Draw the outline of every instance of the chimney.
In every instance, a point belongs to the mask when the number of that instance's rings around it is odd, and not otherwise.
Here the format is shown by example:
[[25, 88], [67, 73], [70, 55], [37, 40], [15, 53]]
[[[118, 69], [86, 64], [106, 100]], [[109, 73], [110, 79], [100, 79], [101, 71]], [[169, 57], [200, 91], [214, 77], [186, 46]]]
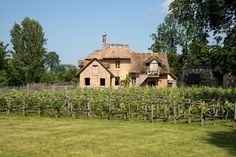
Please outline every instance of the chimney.
[[105, 47], [107, 43], [106, 39], [107, 41], [107, 34], [104, 32], [102, 35], [102, 46]]

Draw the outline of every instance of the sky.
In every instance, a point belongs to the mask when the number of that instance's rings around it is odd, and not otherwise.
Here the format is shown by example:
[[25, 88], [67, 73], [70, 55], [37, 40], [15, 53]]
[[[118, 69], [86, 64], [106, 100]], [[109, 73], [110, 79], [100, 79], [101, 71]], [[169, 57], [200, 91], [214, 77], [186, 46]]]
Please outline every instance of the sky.
[[[107, 43], [124, 44], [128, 44], [132, 51], [146, 52], [153, 42], [149, 34], [156, 32], [157, 25], [163, 22], [165, 16], [168, 12], [168, 5], [172, 0], [2, 0], [0, 7], [0, 41], [10, 44], [10, 32], [15, 22], [19, 24], [26, 17], [36, 20], [42, 25], [47, 41], [45, 47], [49, 53], [49, 51], [54, 51], [58, 53], [62, 64], [70, 64], [77, 65], [78, 60], [83, 59], [90, 53], [95, 50], [102, 48], [102, 35], [105, 31], [107, 34]], [[12, 49], [11, 44], [8, 49]]]

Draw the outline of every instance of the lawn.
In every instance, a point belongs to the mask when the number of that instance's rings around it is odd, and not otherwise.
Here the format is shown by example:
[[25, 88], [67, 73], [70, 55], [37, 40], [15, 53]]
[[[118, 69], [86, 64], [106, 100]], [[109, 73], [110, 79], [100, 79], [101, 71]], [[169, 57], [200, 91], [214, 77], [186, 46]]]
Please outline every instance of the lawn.
[[25, 117], [0, 115], [0, 157], [10, 157], [19, 156], [34, 157], [53, 156], [57, 157], [72, 156], [79, 156], [83, 157], [88, 156], [98, 156], [105, 157], [122, 156], [129, 157], [138, 156], [142, 157], [147, 156], [169, 156], [173, 157], [188, 156], [223, 156], [227, 157], [232, 156], [236, 156], [236, 130], [232, 129], [230, 121], [218, 121], [214, 127], [210, 122], [203, 127], [196, 123], [190, 125], [186, 124], [177, 124], [157, 122], [153, 123], [138, 121], [109, 120], [101, 119], [72, 119], [66, 118], [56, 119], [43, 117], [43, 118], [31, 116]]

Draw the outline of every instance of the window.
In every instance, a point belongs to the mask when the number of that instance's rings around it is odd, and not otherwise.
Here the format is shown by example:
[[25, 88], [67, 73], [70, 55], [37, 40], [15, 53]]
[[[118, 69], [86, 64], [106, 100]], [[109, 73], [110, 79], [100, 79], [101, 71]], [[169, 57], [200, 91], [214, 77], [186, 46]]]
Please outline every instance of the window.
[[92, 67], [93, 71], [93, 75], [97, 75], [98, 73], [98, 65], [93, 65]]
[[132, 77], [132, 85], [135, 86], [136, 84], [136, 77]]
[[85, 84], [86, 86], [90, 86], [90, 78], [85, 78]]
[[105, 86], [105, 78], [100, 78], [100, 86]]
[[116, 86], [120, 85], [120, 77], [115, 77], [115, 84]]
[[158, 62], [155, 60], [154, 60], [150, 63], [149, 72], [149, 73], [154, 74], [158, 74]]
[[115, 68], [119, 69], [120, 67], [120, 61], [116, 61], [115, 64]]

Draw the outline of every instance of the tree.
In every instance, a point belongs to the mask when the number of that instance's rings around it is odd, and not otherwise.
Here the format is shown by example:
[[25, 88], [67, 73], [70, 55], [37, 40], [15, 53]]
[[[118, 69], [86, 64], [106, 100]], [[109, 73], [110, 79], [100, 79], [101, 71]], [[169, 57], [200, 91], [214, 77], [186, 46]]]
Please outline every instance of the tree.
[[22, 84], [34, 82], [39, 82], [41, 77], [45, 70], [44, 64], [45, 60], [45, 56], [46, 52], [44, 47], [43, 47], [45, 43], [46, 45], [46, 40], [44, 37], [42, 26], [36, 21], [27, 17], [22, 21], [21, 25], [15, 23], [11, 31], [11, 40], [13, 47], [14, 51], [12, 53], [12, 65], [14, 76], [14, 80], [16, 84]]
[[10, 54], [9, 50], [7, 50], [8, 44], [5, 45], [3, 42], [0, 42], [0, 85], [7, 85], [8, 83], [8, 79], [9, 63], [9, 56], [10, 58], [9, 54]]
[[157, 52], [161, 51], [163, 52], [167, 52], [167, 53], [171, 51], [177, 53], [177, 46], [179, 43], [179, 38], [180, 32], [178, 29], [179, 27], [174, 18], [170, 13], [167, 17], [166, 15], [164, 22], [159, 25], [158, 25], [156, 33], [151, 34], [152, 39], [154, 40], [154, 44], [152, 44], [150, 48], [153, 52]]
[[183, 55], [177, 53], [177, 50], [179, 46], [182, 50], [183, 54], [187, 54], [186, 44], [188, 41], [188, 37], [184, 34], [186, 33], [183, 26], [179, 24], [178, 23], [173, 15], [174, 14], [170, 14], [165, 17], [164, 23], [160, 24], [157, 28], [157, 32], [152, 34], [151, 36], [154, 41], [150, 48], [154, 53], [157, 52], [161, 51], [162, 52], [166, 52], [168, 56], [168, 61], [170, 65], [170, 68], [171, 72], [178, 76], [181, 74], [182, 68], [181, 70], [181, 65], [183, 65], [183, 61], [184, 59]]
[[[152, 36], [154, 43], [151, 47], [152, 50], [167, 51], [170, 65], [172, 72], [178, 70], [174, 67], [176, 64], [176, 60], [181, 66], [186, 61], [192, 64], [211, 64], [213, 69], [214, 74], [218, 77], [220, 83], [222, 81], [223, 75], [229, 72], [235, 73], [236, 65], [236, 25], [235, 21], [236, 13], [236, 1], [226, 0], [175, 0], [170, 4], [169, 13], [165, 18], [164, 22], [158, 26], [157, 33], [153, 34]], [[214, 38], [216, 41], [216, 45], [209, 45], [208, 41], [208, 37]], [[182, 53], [181, 55], [175, 54], [176, 46], [178, 46]], [[223, 43], [221, 46], [221, 41], [223, 38]]]
[[77, 71], [78, 73], [78, 70], [76, 66], [72, 65], [65, 65], [64, 80], [66, 82], [77, 82], [78, 81], [76, 77], [75, 78]]
[[77, 67], [73, 65], [67, 64], [59, 64], [56, 68], [56, 70], [54, 71], [50, 71], [46, 70], [41, 78], [40, 82], [56, 83], [63, 82], [78, 82], [78, 79], [76, 78], [76, 74], [78, 71]]
[[208, 34], [208, 30], [203, 27], [207, 24], [205, 24], [204, 13], [206, 11], [204, 6], [201, 1], [204, 1], [202, 0], [174, 0], [170, 5], [170, 12], [177, 22], [180, 25], [184, 28], [185, 36], [190, 44], [192, 40], [198, 40], [206, 44], [208, 43], [207, 37], [209, 36]]
[[0, 42], [0, 70], [6, 69], [8, 65], [9, 57], [10, 57], [9, 54], [10, 52], [7, 50], [8, 44], [5, 45], [3, 42]]
[[196, 40], [193, 40], [189, 45], [189, 55], [187, 57], [187, 62], [192, 64], [195, 65], [207, 65], [211, 64], [211, 62], [210, 57], [211, 57], [210, 53], [209, 46], [200, 41]]
[[46, 54], [45, 62], [46, 66], [46, 67], [50, 69], [50, 71], [54, 71], [55, 72], [57, 68], [57, 67], [60, 63], [59, 56], [56, 52], [50, 52]]

